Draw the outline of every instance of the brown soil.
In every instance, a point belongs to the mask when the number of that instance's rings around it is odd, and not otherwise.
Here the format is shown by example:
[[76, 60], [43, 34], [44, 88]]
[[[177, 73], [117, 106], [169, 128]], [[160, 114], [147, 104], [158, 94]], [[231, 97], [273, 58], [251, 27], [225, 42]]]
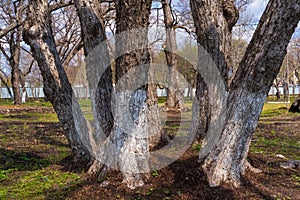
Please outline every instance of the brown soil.
[[[73, 188], [73, 192], [64, 194], [60, 199], [187, 199], [258, 199], [300, 199], [300, 181], [292, 177], [300, 177], [300, 169], [284, 169], [280, 167], [280, 163], [286, 160], [270, 154], [254, 153], [249, 153], [248, 160], [253, 166], [262, 170], [263, 172], [259, 174], [247, 173], [243, 179], [241, 188], [234, 188], [228, 185], [214, 188], [209, 187], [201, 167], [197, 161], [198, 151], [190, 147], [181, 158], [165, 168], [158, 170], [156, 174], [150, 174], [149, 178], [144, 186], [134, 190], [130, 190], [122, 182], [122, 175], [116, 171], [110, 171], [106, 176], [106, 180], [101, 182], [96, 180], [92, 180], [86, 176], [80, 184]], [[300, 130], [299, 132], [300, 121], [299, 116], [280, 119], [276, 119], [265, 122], [262, 120], [257, 131], [259, 135], [263, 134], [265, 138], [280, 137], [292, 137], [296, 140], [300, 141]], [[39, 142], [49, 142], [55, 145], [66, 145], [66, 141], [57, 123], [26, 123], [34, 129], [32, 137], [27, 138], [20, 136], [20, 140], [26, 140], [26, 143], [33, 145]], [[25, 152], [44, 157], [52, 155], [56, 150], [45, 150], [41, 149], [37, 152], [28, 152], [29, 148], [23, 145], [15, 146], [19, 143], [16, 141], [0, 148], [8, 150], [12, 149], [16, 150], [20, 153]], [[71, 162], [65, 157], [61, 162], [46, 167], [49, 168], [65, 170], [71, 169]], [[5, 134], [8, 130], [9, 122], [0, 122], [0, 133]], [[298, 155], [300, 157], [299, 149], [294, 149]], [[269, 133], [275, 130], [277, 135]], [[52, 199], [51, 192], [47, 198]], [[9, 113], [14, 112], [22, 112], [9, 110]], [[255, 135], [254, 140], [259, 137]], [[39, 110], [34, 111], [44, 112]], [[28, 109], [27, 112], [32, 111]]]

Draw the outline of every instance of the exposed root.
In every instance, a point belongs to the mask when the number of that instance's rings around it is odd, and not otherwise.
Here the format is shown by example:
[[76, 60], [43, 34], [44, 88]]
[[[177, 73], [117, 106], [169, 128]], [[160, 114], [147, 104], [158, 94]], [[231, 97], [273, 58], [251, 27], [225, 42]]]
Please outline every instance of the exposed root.
[[246, 170], [243, 171], [243, 175], [245, 175], [245, 171], [248, 170], [253, 173], [257, 174], [258, 173], [262, 173], [262, 170], [261, 170], [257, 168], [254, 168], [246, 159], [244, 166], [245, 164], [244, 169]]
[[92, 164], [91, 164], [89, 168], [88, 173], [91, 177], [96, 178], [98, 180], [104, 180], [105, 174], [106, 176], [107, 168], [108, 170], [107, 166], [101, 163], [96, 160], [94, 160]]

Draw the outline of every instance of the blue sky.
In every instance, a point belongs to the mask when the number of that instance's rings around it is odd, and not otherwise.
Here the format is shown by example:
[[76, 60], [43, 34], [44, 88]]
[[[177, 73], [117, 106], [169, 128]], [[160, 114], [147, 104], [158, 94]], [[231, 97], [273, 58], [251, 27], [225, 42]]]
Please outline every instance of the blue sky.
[[[252, 4], [249, 5], [246, 11], [249, 15], [253, 16], [252, 22], [255, 24], [257, 24], [258, 23], [261, 16], [267, 5], [268, 1], [269, 0], [254, 0]], [[299, 23], [295, 33], [294, 33], [293, 37], [299, 37], [300, 35], [300, 23]]]
[[246, 9], [247, 14], [252, 15], [253, 17], [253, 21], [254, 23], [258, 23], [259, 20], [262, 14], [265, 9], [268, 2], [268, 0], [254, 0], [254, 2], [248, 6], [247, 11]]

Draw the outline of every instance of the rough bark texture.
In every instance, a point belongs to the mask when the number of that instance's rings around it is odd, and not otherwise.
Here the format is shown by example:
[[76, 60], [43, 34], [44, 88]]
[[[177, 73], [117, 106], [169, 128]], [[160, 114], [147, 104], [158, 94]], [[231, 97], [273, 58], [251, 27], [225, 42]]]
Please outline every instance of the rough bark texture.
[[[231, 31], [238, 18], [238, 12], [234, 5], [234, 2], [230, 0], [223, 1], [221, 2], [217, 0], [205, 0], [201, 1], [195, 0], [191, 0], [191, 7], [196, 29], [197, 41], [201, 46], [209, 55], [212, 59], [216, 67], [222, 78], [225, 84], [226, 89], [227, 91], [228, 79], [228, 72], [231, 67], [230, 53], [231, 39]], [[191, 130], [196, 131], [198, 138], [202, 139], [205, 138], [212, 113], [212, 104], [216, 104], [216, 102], [209, 102], [209, 96], [216, 96], [216, 94], [209, 94], [207, 86], [200, 73], [197, 76], [196, 93], [195, 102], [193, 106], [193, 113], [199, 113], [199, 115], [193, 115], [193, 126]]]
[[[21, 45], [22, 27], [18, 27], [11, 36], [10, 41], [10, 52], [11, 56], [9, 62], [12, 69], [11, 78], [12, 86], [14, 97], [14, 104], [21, 104], [21, 98], [20, 83], [21, 85], [20, 78], [20, 70], [19, 66], [20, 58]], [[21, 19], [21, 14], [19, 13], [17, 13], [17, 21], [20, 21]]]
[[145, 172], [149, 168], [148, 163], [149, 146], [148, 145], [148, 115], [147, 94], [148, 74], [150, 63], [150, 53], [148, 47], [148, 42], [147, 38], [149, 18], [151, 6], [151, 0], [139, 1], [141, 0], [116, 0], [116, 5], [116, 83], [117, 104], [115, 114], [115, 122], [113, 136], [115, 142], [118, 149], [118, 157], [119, 167], [122, 171], [124, 176], [124, 181], [130, 189], [144, 184], [140, 174], [141, 172]]
[[7, 82], [7, 77], [0, 72], [0, 80], [3, 85], [4, 83], [4, 85], [7, 89], [9, 95], [12, 101], [13, 99], [13, 94], [11, 92], [10, 87]]
[[[82, 35], [84, 47], [85, 55], [87, 58], [86, 69], [89, 86], [94, 118], [95, 132], [97, 135], [97, 143], [103, 142], [111, 132], [113, 125], [113, 118], [111, 108], [112, 79], [112, 74], [110, 64], [110, 57], [106, 39], [105, 28], [103, 24], [103, 18], [99, 1], [75, 0], [74, 2], [78, 12], [81, 24]], [[97, 173], [97, 170], [103, 168], [95, 163], [90, 170], [91, 173]]]
[[148, 85], [147, 102], [149, 110], [148, 127], [149, 127], [148, 131], [149, 137], [149, 148], [155, 147], [161, 140], [162, 134], [161, 129], [162, 131], [162, 128], [160, 119], [158, 102], [157, 89], [157, 84], [155, 81], [155, 73], [154, 68], [150, 66], [148, 80]]
[[88, 149], [92, 147], [88, 146], [90, 144], [88, 131], [89, 131], [86, 121], [73, 94], [72, 89], [58, 55], [50, 24], [51, 22], [49, 8], [47, 0], [39, 0], [37, 1], [31, 1], [28, 9], [26, 23], [24, 27], [23, 36], [25, 41], [31, 48], [32, 53], [38, 64], [43, 78], [44, 88], [44, 92], [47, 98], [52, 104], [58, 116], [59, 120], [63, 127], [72, 150], [74, 161], [80, 161], [92, 159], [93, 157]]
[[172, 13], [171, 8], [170, 2], [167, 0], [163, 0], [161, 1], [163, 10], [164, 17], [164, 21], [166, 33], [166, 37], [165, 46], [164, 50], [169, 71], [168, 78], [167, 96], [166, 109], [170, 108], [173, 109], [179, 109], [183, 110], [184, 108], [184, 91], [180, 88], [180, 84], [178, 70], [178, 62], [176, 53], [177, 51], [176, 35], [175, 28], [173, 21]]
[[[201, 158], [205, 159], [202, 167], [206, 173], [211, 186], [217, 186], [223, 183], [230, 183], [236, 186], [240, 185], [240, 179], [247, 167], [252, 169], [246, 159], [252, 135], [257, 125], [260, 113], [269, 90], [272, 84], [274, 79], [278, 73], [286, 52], [286, 48], [293, 33], [300, 19], [300, 2], [297, 0], [270, 0], [251, 41], [228, 90], [228, 97], [226, 103], [223, 127], [219, 127], [220, 133], [215, 133], [216, 143], [206, 145], [200, 152]], [[200, 12], [195, 9], [195, 5], [199, 5], [204, 1], [192, 1], [194, 15], [196, 24], [201, 23], [197, 17]], [[206, 146], [211, 146], [208, 152]], [[199, 25], [195, 27], [199, 30]], [[221, 74], [223, 69], [220, 69]]]

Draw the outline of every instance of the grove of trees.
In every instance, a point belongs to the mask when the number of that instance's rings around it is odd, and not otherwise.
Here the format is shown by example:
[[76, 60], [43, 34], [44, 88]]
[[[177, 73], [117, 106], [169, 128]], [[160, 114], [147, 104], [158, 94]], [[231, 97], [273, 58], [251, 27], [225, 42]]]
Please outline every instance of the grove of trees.
[[[11, 83], [14, 89], [14, 101], [17, 105], [21, 102], [20, 87], [22, 81], [36, 63], [43, 78], [43, 88], [47, 99], [51, 102], [65, 133], [72, 151], [74, 166], [79, 163], [85, 163], [90, 174], [102, 176], [111, 168], [122, 170], [124, 182], [132, 189], [143, 185], [153, 167], [150, 163], [150, 147], [155, 145], [162, 137], [157, 103], [156, 86], [152, 73], [153, 55], [148, 37], [150, 32], [149, 27], [152, 23], [151, 13], [158, 9], [157, 14], [163, 16], [164, 34], [164, 51], [169, 73], [168, 97], [166, 106], [184, 109], [183, 94], [178, 85], [178, 72], [185, 73], [177, 66], [184, 63], [177, 54], [176, 28], [184, 30], [197, 39], [198, 49], [198, 62], [193, 73], [197, 78], [187, 75], [190, 84], [196, 86], [196, 93], [194, 102], [191, 129], [201, 140], [202, 147], [199, 153], [200, 164], [207, 176], [210, 186], [217, 186], [228, 183], [238, 187], [241, 183], [241, 178], [248, 169], [253, 173], [260, 172], [248, 163], [247, 156], [251, 139], [258, 123], [259, 117], [270, 88], [279, 72], [287, 52], [288, 45], [300, 19], [300, 0], [269, 0], [265, 10], [248, 45], [244, 42], [232, 40], [233, 28], [236, 24], [243, 7], [252, 1], [216, 0], [202, 0], [178, 1], [185, 5], [190, 5], [190, 10], [177, 8], [176, 12], [183, 11], [181, 16], [174, 14], [172, 1], [132, 0], [84, 0], [62, 1], [36, 0], [19, 0], [15, 1], [2, 1], [0, 41], [2, 45], [0, 49], [5, 56], [11, 69]], [[86, 74], [94, 119], [92, 125], [85, 117], [75, 96], [66, 72], [66, 66], [75, 62], [79, 51], [83, 48], [86, 61]], [[288, 57], [295, 73], [299, 76], [299, 54], [293, 54]], [[232, 60], [232, 47], [233, 43], [246, 46], [245, 50], [239, 52], [240, 59]], [[21, 55], [27, 53], [31, 59], [29, 67], [22, 71], [19, 64]], [[161, 8], [151, 9], [154, 2], [160, 4]], [[108, 38], [114, 35], [113, 44]], [[3, 72], [0, 77], [4, 80]]]

